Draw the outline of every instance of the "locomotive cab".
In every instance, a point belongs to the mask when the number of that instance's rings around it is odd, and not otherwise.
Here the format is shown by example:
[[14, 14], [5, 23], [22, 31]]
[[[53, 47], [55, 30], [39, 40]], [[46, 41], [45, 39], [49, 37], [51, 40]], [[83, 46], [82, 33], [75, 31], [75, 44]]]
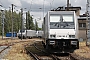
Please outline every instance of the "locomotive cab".
[[78, 33], [78, 26], [76, 16], [74, 11], [49, 11], [45, 17], [43, 25], [44, 29], [43, 28], [44, 33], [43, 38], [44, 38], [43, 43], [46, 47], [44, 47], [48, 50], [55, 52], [57, 51], [62, 52], [62, 51], [67, 52], [71, 52], [73, 50], [74, 52], [74, 50], [79, 48]]

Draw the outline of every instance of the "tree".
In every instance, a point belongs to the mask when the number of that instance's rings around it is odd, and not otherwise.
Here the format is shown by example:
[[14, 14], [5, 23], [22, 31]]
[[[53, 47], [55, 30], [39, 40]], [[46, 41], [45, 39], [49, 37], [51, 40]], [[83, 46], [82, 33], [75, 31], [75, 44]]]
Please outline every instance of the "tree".
[[[5, 14], [4, 27], [4, 31], [5, 35], [7, 32], [11, 32], [12, 30], [12, 25], [11, 14], [12, 14], [10, 10], [9, 11], [5, 10]], [[21, 22], [20, 13], [13, 12], [13, 30], [14, 32], [18, 32], [18, 30], [19, 30], [21, 26]], [[1, 21], [1, 20], [0, 19], [0, 21]], [[1, 27], [1, 26], [0, 25], [0, 27]], [[0, 31], [1, 31], [1, 30], [0, 29]]]
[[28, 17], [27, 22], [28, 20], [27, 26], [28, 24], [28, 29], [30, 29], [34, 30], [35, 28], [34, 29], [35, 26], [34, 25], [32, 16], [30, 16], [29, 10], [28, 12]]
[[4, 31], [6, 35], [7, 32], [11, 32], [11, 11], [9, 10], [10, 11], [5, 10], [5, 14], [4, 27]]
[[42, 28], [39, 28], [39, 30], [42, 30]]
[[36, 31], [39, 30], [38, 24], [36, 20], [35, 22], [35, 27]]
[[[0, 16], [0, 18], [0, 35], [2, 35], [2, 28], [1, 21], [2, 23], [1, 18]], [[0, 15], [1, 17], [1, 13], [0, 11]]]
[[16, 26], [18, 26], [18, 30], [22, 29], [21, 28], [21, 12], [19, 12], [19, 14], [17, 16], [17, 21], [18, 25]]
[[[12, 13], [9, 9], [9, 11], [5, 10], [5, 14], [4, 27], [4, 33], [6, 34], [8, 32], [12, 32], [12, 22], [11, 17]], [[21, 28], [21, 12], [17, 13], [14, 11], [13, 14], [13, 32], [18, 32]], [[27, 22], [28, 28], [29, 29], [35, 30], [35, 25], [34, 25], [32, 16], [30, 16], [29, 10], [27, 14], [28, 15], [27, 20], [28, 24]], [[2, 20], [0, 16], [0, 36], [2, 33], [2, 23], [1, 25]], [[36, 29], [39, 30], [38, 25], [36, 22]], [[1, 17], [1, 13], [0, 11], [0, 15]]]

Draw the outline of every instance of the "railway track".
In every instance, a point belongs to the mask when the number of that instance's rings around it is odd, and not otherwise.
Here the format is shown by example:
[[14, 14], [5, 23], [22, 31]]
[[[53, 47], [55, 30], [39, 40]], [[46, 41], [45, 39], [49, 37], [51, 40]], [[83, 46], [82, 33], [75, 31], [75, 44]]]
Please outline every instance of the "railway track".
[[34, 58], [34, 60], [80, 60], [76, 58], [73, 54], [69, 54], [68, 56], [64, 56], [53, 54], [51, 54], [39, 48], [38, 48], [36, 43], [35, 42], [32, 46], [36, 48], [36, 50], [43, 52], [41, 53], [36, 53], [31, 51], [27, 48], [25, 48], [27, 53], [28, 54]]
[[10, 47], [8, 46], [6, 47], [4, 47], [0, 52], [0, 54], [5, 50]]
[[[53, 54], [49, 54], [49, 53], [37, 47], [37, 44], [36, 43], [32, 45], [35, 47], [35, 48], [43, 53], [45, 53], [40, 55], [39, 55], [32, 52], [26, 48], [25, 48], [28, 54], [30, 54], [34, 59], [35, 60], [71, 60], [69, 59], [74, 60], [79, 60], [74, 58], [76, 57], [74, 57], [71, 55], [70, 55], [66, 57], [58, 56]], [[17, 43], [24, 42], [28, 42], [26, 41], [21, 41], [19, 42], [15, 42], [8, 44], [5, 44], [5, 47], [7, 45], [7, 47], [3, 48], [0, 52], [0, 54], [11, 46]], [[2, 46], [4, 46], [3, 44]], [[26, 44], [26, 46], [27, 46], [27, 45]]]
[[28, 54], [29, 53], [34, 59], [35, 60], [57, 60], [57, 58], [53, 55], [41, 55], [43, 56], [35, 54], [31, 52], [31, 51], [26, 48]]
[[46, 55], [41, 55], [35, 54], [29, 50], [27, 49], [26, 49], [28, 54], [30, 54], [30, 57], [31, 55], [34, 59], [35, 60], [80, 60], [76, 58], [71, 55], [65, 57], [64, 55], [64, 57], [62, 56], [52, 55], [54, 54]]
[[[16, 42], [5, 44], [0, 44], [0, 47], [3, 47], [0, 51], [0, 54], [11, 46], [15, 45], [16, 43], [27, 42], [29, 41], [18, 41], [20, 42]], [[4, 47], [4, 46], [5, 46], [6, 47]]]
[[8, 46], [3, 45], [1, 46], [0, 47], [0, 59], [1, 59], [7, 54], [10, 49], [12, 45], [6, 45]]

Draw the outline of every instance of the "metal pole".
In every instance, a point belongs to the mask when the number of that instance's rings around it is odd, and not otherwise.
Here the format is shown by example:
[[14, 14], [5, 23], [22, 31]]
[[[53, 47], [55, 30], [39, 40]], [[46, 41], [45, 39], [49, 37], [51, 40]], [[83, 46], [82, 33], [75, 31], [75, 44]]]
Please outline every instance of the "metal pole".
[[43, 2], [43, 19], [44, 17], [44, 2], [45, 0]]
[[87, 32], [88, 28], [87, 27], [88, 27], [87, 23], [88, 19], [88, 4], [86, 4], [86, 13], [87, 17], [86, 21], [86, 47], [87, 45], [87, 39], [88, 41]]
[[[88, 22], [90, 25], [90, 21], [88, 20], [89, 12], [88, 13], [89, 5], [89, 0], [87, 0], [86, 9], [86, 17], [87, 15], [86, 24], [86, 46], [88, 46], [88, 42], [87, 44], [88, 40], [88, 37], [90, 37], [88, 34], [88, 30], [90, 30], [88, 27], [89, 27]], [[87, 37], [87, 35], [88, 35], [88, 36]]]
[[23, 9], [21, 7], [21, 41], [22, 39], [22, 26], [23, 20], [22, 22], [23, 18]]
[[67, 0], [67, 12], [69, 9], [69, 0]]
[[28, 16], [26, 11], [26, 38], [27, 36], [27, 16]]
[[4, 38], [3, 39], [4, 34], [4, 17], [5, 19], [4, 14], [4, 10], [1, 10], [2, 14], [1, 18], [2, 16], [2, 41]]
[[29, 18], [30, 17], [30, 19], [27, 23], [28, 25], [28, 27], [26, 28], [31, 29], [30, 27], [30, 23], [29, 22], [31, 19], [30, 15], [29, 17], [29, 10], [28, 13], [28, 20]]
[[14, 5], [12, 3], [12, 40], [13, 38], [13, 7]]
[[37, 33], [37, 31], [36, 20], [35, 18], [35, 29]]
[[19, 32], [19, 22], [17, 17], [18, 28], [17, 32], [18, 30]]

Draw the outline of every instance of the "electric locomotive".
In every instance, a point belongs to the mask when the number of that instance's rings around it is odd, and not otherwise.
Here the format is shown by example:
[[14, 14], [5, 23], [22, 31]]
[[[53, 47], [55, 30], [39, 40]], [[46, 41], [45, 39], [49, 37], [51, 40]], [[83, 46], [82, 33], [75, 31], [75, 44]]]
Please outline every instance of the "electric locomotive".
[[63, 53], [72, 52], [76, 49], [79, 49], [78, 32], [78, 24], [77, 17], [75, 13], [75, 11], [48, 11], [48, 12], [44, 18], [43, 25], [43, 38], [44, 38], [42, 42], [45, 48], [46, 49], [52, 53], [56, 53], [61, 52], [59, 53], [65, 52]]

